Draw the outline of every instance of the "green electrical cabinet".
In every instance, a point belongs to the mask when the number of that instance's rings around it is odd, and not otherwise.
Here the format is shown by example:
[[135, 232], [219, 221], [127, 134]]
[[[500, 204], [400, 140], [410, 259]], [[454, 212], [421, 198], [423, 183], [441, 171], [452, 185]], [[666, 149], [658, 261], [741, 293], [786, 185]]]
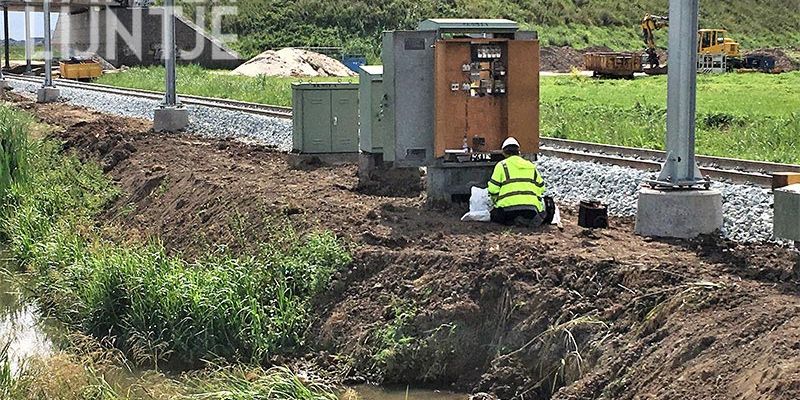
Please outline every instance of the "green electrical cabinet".
[[292, 85], [293, 97], [293, 151], [303, 153], [358, 153], [358, 84], [352, 83], [296, 83]]
[[387, 104], [387, 99], [383, 85], [383, 66], [360, 66], [359, 100], [360, 98], [359, 107], [360, 111], [359, 116], [359, 140], [360, 150], [367, 153], [378, 154], [384, 153], [383, 147], [385, 142], [386, 128], [385, 116]]

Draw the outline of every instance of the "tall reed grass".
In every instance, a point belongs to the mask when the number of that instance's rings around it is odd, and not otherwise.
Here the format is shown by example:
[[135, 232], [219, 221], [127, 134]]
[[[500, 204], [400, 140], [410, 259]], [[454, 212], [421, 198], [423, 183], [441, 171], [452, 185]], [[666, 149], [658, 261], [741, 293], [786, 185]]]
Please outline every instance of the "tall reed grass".
[[[57, 143], [45, 140], [30, 142], [19, 156], [27, 165], [25, 180], [13, 179], [5, 187], [6, 196], [0, 207], [0, 235], [8, 252], [21, 268], [31, 273], [34, 291], [41, 304], [57, 318], [72, 327], [113, 344], [140, 364], [183, 368], [200, 366], [204, 360], [224, 359], [230, 361], [263, 362], [274, 353], [287, 353], [302, 347], [309, 322], [310, 300], [324, 288], [335, 271], [350, 262], [349, 253], [331, 233], [321, 232], [302, 235], [280, 222], [253, 254], [212, 253], [197, 261], [190, 262], [168, 254], [159, 242], [118, 244], [104, 237], [95, 216], [120, 192], [96, 165], [80, 163], [74, 156], [62, 154]], [[14, 112], [0, 108], [0, 115], [13, 120]], [[20, 126], [9, 132], [24, 132], [25, 119], [20, 117]]]
[[0, 205], [4, 204], [4, 199], [13, 182], [24, 179], [26, 171], [26, 159], [28, 143], [27, 136], [27, 127], [30, 121], [22, 114], [16, 113], [5, 107], [0, 107]]

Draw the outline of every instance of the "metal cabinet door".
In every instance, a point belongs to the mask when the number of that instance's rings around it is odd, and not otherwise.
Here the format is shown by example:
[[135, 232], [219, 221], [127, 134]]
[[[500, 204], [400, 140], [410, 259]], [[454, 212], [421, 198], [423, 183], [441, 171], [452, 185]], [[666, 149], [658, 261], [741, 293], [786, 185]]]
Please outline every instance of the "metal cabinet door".
[[331, 96], [332, 118], [331, 122], [332, 128], [332, 152], [338, 153], [343, 152], [358, 152], [358, 89], [330, 90]]
[[384, 145], [385, 152], [393, 148], [395, 157], [395, 165], [402, 167], [422, 166], [432, 162], [434, 155], [433, 141], [434, 137], [434, 90], [433, 86], [434, 60], [434, 52], [433, 47], [436, 35], [435, 31], [397, 31], [385, 33], [382, 57], [384, 64], [384, 84], [392, 114], [389, 119], [389, 138]]
[[303, 147], [302, 151], [308, 153], [327, 153], [332, 151], [332, 130], [331, 95], [329, 90], [303, 90]]

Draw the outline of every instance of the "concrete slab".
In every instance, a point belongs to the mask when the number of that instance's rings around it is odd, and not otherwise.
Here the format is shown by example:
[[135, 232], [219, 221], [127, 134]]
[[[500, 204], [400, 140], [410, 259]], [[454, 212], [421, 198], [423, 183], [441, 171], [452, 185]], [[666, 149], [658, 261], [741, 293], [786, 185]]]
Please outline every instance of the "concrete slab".
[[428, 202], [432, 205], [442, 205], [462, 201], [468, 201], [471, 194], [471, 188], [475, 186], [485, 188], [493, 172], [496, 162], [482, 162], [442, 163], [427, 167], [427, 186]]
[[53, 87], [42, 87], [37, 90], [37, 103], [49, 103], [58, 101], [60, 94], [60, 89]]
[[686, 239], [693, 238], [703, 234], [712, 234], [723, 226], [722, 198], [721, 193], [715, 190], [657, 190], [649, 188], [642, 188], [639, 193], [637, 217], [635, 230], [636, 234], [643, 236]]
[[800, 184], [795, 184], [774, 191], [774, 215], [773, 222], [774, 236], [777, 238], [800, 242]]
[[154, 115], [154, 120], [153, 129], [157, 132], [177, 132], [185, 129], [189, 126], [188, 110], [183, 107], [160, 107], [155, 110]]

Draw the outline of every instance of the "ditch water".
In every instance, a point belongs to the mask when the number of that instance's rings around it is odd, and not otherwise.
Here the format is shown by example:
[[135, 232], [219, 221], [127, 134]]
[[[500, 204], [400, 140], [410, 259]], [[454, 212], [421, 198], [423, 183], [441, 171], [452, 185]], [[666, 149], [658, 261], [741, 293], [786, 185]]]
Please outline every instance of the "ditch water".
[[469, 395], [443, 391], [438, 391], [426, 389], [417, 389], [411, 388], [406, 391], [406, 388], [396, 387], [389, 388], [376, 386], [362, 385], [350, 389], [357, 394], [353, 396], [343, 396], [341, 400], [424, 400], [469, 400]]
[[[39, 357], [47, 357], [57, 351], [62, 340], [65, 336], [65, 330], [57, 322], [47, 318], [43, 318], [36, 305], [26, 300], [18, 280], [4, 272], [6, 266], [0, 250], [0, 350], [8, 344], [8, 357], [12, 370], [15, 375], [28, 359]], [[342, 400], [467, 400], [469, 396], [450, 392], [409, 388], [391, 388], [364, 385], [348, 388]]]
[[[59, 338], [63, 337], [63, 329], [54, 321], [42, 318], [36, 305], [26, 301], [17, 281], [5, 273], [0, 273], [0, 349], [8, 345], [8, 359], [15, 374], [28, 358], [49, 356], [54, 351]], [[5, 261], [0, 257], [0, 272], [5, 270]]]

